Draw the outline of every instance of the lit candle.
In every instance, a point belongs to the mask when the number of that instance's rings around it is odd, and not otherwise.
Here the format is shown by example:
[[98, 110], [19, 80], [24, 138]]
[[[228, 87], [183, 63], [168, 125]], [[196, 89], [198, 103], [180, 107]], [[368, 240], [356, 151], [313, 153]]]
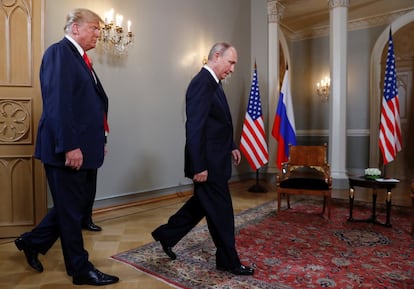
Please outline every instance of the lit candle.
[[105, 22], [108, 24], [112, 23], [113, 21], [113, 17], [114, 11], [112, 7], [108, 12], [106, 12]]
[[118, 14], [116, 16], [116, 26], [118, 27], [122, 27], [123, 16]]
[[127, 31], [130, 32], [131, 32], [131, 22], [132, 21], [128, 20], [127, 27]]

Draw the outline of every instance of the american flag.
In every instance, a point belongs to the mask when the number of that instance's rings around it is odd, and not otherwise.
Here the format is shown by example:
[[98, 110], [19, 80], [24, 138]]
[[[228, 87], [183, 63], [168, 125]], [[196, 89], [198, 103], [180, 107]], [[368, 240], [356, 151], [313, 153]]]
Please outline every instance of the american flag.
[[397, 82], [394, 50], [391, 29], [389, 35], [387, 60], [386, 63], [384, 84], [381, 114], [379, 140], [379, 144], [384, 164], [385, 165], [395, 159], [397, 152], [401, 151], [402, 141], [400, 123], [399, 103]]
[[258, 81], [256, 64], [255, 64], [249, 100], [246, 113], [241, 136], [241, 142], [240, 149], [248, 161], [251, 167], [255, 170], [268, 163], [268, 150], [265, 135], [264, 125], [260, 95]]

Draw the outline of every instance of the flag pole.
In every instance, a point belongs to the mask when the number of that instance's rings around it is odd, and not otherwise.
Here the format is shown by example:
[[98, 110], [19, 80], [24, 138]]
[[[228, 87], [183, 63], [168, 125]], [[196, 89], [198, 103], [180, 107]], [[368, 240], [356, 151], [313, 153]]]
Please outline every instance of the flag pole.
[[249, 98], [241, 135], [240, 146], [240, 150], [246, 158], [251, 168], [256, 171], [256, 184], [252, 186], [247, 190], [250, 192], [266, 192], [266, 189], [259, 184], [259, 168], [268, 163], [268, 150], [265, 131], [260, 97], [256, 61], [255, 61]]
[[249, 192], [262, 193], [266, 193], [267, 191], [263, 186], [259, 184], [259, 169], [257, 169], [256, 172], [256, 184], [252, 185], [248, 190]]
[[396, 159], [397, 153], [402, 150], [402, 142], [400, 118], [397, 78], [395, 63], [395, 57], [391, 26], [389, 30], [388, 47], [388, 52], [386, 61], [384, 83], [382, 98], [379, 133], [379, 146], [380, 148], [383, 166], [382, 174], [385, 178], [387, 174], [386, 169], [387, 164]]

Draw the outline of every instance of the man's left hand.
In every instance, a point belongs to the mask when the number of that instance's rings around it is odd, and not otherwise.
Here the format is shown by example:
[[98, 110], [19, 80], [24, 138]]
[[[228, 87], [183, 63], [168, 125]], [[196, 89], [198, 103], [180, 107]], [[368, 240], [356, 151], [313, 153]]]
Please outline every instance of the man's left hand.
[[239, 150], [237, 149], [235, 149], [232, 151], [233, 163], [236, 167], [237, 166], [240, 164], [241, 158], [241, 154]]

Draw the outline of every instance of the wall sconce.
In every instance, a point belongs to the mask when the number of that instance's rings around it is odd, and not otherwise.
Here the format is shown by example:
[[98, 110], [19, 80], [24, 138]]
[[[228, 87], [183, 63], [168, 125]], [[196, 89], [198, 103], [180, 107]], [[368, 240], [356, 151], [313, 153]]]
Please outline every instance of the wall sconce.
[[326, 77], [321, 80], [321, 81], [317, 83], [317, 86], [316, 91], [322, 102], [327, 102], [329, 97], [330, 91], [330, 78], [328, 77]]
[[126, 54], [129, 46], [134, 41], [134, 36], [131, 31], [131, 21], [128, 20], [127, 25], [127, 30], [126, 34], [122, 25], [123, 20], [123, 16], [118, 14], [116, 16], [116, 20], [115, 25], [113, 21], [114, 11], [112, 8], [111, 10], [105, 13], [104, 22], [105, 20], [104, 26], [101, 30], [101, 34], [99, 40], [103, 47], [106, 52], [110, 52], [119, 55]]

